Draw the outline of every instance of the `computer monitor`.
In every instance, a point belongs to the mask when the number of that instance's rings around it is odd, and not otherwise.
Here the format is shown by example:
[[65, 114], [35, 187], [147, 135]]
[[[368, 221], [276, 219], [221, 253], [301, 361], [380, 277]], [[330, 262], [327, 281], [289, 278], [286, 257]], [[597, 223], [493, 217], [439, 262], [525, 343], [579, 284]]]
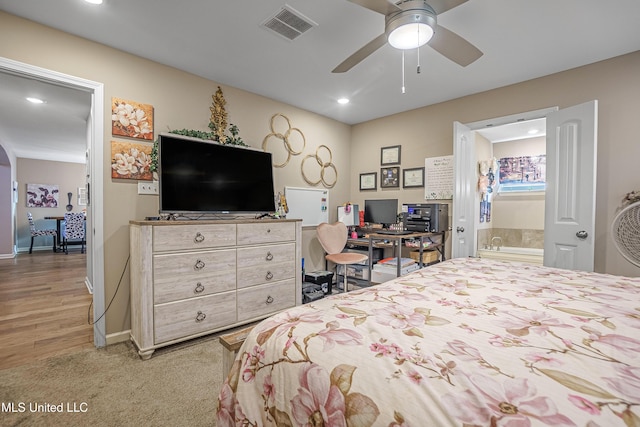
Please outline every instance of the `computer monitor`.
[[368, 223], [381, 224], [386, 227], [390, 224], [398, 223], [397, 215], [398, 213], [398, 199], [379, 199], [377, 200], [365, 200], [364, 209], [364, 222]]

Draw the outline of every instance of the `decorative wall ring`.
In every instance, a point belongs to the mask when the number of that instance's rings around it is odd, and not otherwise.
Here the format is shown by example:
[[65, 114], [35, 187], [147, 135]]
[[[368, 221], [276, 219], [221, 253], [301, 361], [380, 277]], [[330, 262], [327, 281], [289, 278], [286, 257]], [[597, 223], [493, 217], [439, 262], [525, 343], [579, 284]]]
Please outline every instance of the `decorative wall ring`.
[[[301, 163], [301, 170], [303, 178], [309, 185], [315, 186], [321, 183], [327, 188], [333, 188], [337, 182], [338, 176], [338, 172], [336, 166], [332, 162], [332, 151], [325, 145], [320, 145], [316, 150], [315, 155], [308, 155], [304, 157]], [[310, 180], [306, 175], [304, 171], [305, 167], [305, 161], [309, 159], [315, 159], [320, 168], [320, 179], [317, 181]], [[326, 175], [327, 169], [332, 169], [335, 174], [335, 178], [332, 183], [327, 182]], [[320, 155], [320, 151], [323, 147], [329, 154], [329, 160], [325, 162], [322, 159]]]
[[[291, 122], [287, 117], [280, 113], [276, 113], [270, 120], [270, 128], [271, 132], [263, 139], [262, 147], [263, 151], [267, 151], [267, 146], [270, 139], [276, 139], [282, 141], [287, 154], [287, 159], [283, 162], [278, 164], [274, 164], [274, 167], [282, 168], [287, 165], [290, 160], [292, 155], [297, 155], [301, 154], [306, 146], [306, 138], [300, 129], [291, 126]], [[292, 137], [294, 133], [299, 134], [302, 139], [302, 146], [299, 151], [292, 148]], [[277, 131], [275, 122], [277, 118], [283, 118], [286, 122], [287, 130], [283, 133]]]

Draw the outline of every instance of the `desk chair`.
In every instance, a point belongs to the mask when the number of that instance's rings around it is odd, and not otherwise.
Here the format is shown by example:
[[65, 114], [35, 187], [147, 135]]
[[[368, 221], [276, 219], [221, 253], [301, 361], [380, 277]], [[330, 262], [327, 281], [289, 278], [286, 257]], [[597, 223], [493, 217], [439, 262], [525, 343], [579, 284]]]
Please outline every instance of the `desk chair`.
[[342, 252], [346, 245], [348, 237], [348, 233], [347, 226], [341, 222], [337, 222], [332, 224], [324, 223], [319, 224], [316, 231], [318, 239], [326, 254], [325, 259], [338, 265], [344, 265], [344, 284], [343, 291], [347, 293], [347, 265], [359, 263], [368, 260], [368, 255], [359, 253], [349, 252]]
[[63, 249], [66, 255], [68, 252], [68, 244], [69, 240], [80, 240], [82, 245], [81, 249], [81, 253], [85, 253], [85, 217], [83, 213], [76, 213], [68, 212], [64, 214], [65, 225], [62, 234]]
[[56, 252], [56, 247], [57, 231], [54, 229], [43, 229], [37, 230], [32, 215], [29, 211], [27, 215], [29, 223], [31, 236], [31, 241], [30, 245], [29, 254], [31, 254], [33, 248], [34, 238], [40, 236], [53, 236], [53, 251]]

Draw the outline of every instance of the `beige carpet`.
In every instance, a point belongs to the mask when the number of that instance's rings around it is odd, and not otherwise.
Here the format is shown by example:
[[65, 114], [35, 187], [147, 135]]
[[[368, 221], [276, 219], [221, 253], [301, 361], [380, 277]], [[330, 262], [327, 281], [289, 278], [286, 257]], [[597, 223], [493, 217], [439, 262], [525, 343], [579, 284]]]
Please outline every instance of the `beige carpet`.
[[[2, 404], [0, 415], [0, 425], [5, 426], [215, 426], [215, 414], [218, 393], [222, 383], [222, 348], [216, 337], [210, 336], [156, 351], [150, 360], [141, 361], [130, 342], [112, 345], [102, 349], [94, 349], [57, 357], [20, 367], [0, 370], [0, 400]], [[43, 412], [41, 405], [57, 409], [62, 404], [63, 412]], [[11, 403], [14, 410], [23, 412], [11, 412]]]

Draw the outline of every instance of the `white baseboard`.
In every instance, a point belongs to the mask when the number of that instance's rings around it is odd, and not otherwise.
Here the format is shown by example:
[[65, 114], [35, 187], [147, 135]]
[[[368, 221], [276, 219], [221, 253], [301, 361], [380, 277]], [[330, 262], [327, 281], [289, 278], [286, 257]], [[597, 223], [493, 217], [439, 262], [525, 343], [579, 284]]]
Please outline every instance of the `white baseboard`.
[[85, 284], [87, 288], [89, 293], [92, 295], [93, 295], [93, 287], [88, 277], [85, 277]]
[[15, 253], [11, 253], [9, 254], [0, 254], [0, 259], [12, 259], [16, 257], [16, 255]]
[[117, 343], [124, 342], [130, 339], [130, 330], [125, 330], [127, 331], [122, 331], [117, 333], [111, 334], [107, 334], [106, 337], [106, 345], [116, 344]]

